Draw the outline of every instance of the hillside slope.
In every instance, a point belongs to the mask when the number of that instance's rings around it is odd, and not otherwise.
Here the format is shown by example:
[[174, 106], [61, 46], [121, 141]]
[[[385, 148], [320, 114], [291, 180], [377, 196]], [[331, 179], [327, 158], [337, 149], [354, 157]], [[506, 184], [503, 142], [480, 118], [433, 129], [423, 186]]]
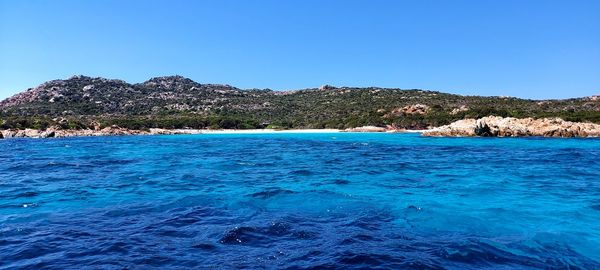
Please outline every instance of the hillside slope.
[[475, 118], [491, 115], [518, 117], [538, 117], [557, 116], [573, 121], [587, 121], [600, 123], [600, 98], [592, 97], [561, 100], [530, 100], [506, 97], [463, 96], [432, 91], [377, 88], [327, 87], [290, 91], [278, 91], [253, 89], [243, 90], [229, 85], [211, 84], [201, 84], [180, 76], [157, 77], [142, 83], [132, 84], [119, 80], [75, 76], [65, 80], [55, 80], [44, 83], [0, 102], [0, 129], [33, 127], [42, 128], [52, 125], [61, 125], [66, 128], [83, 128], [97, 122], [104, 126], [114, 124], [131, 128], [148, 128], [152, 127], [175, 128], [189, 127], [196, 128], [212, 127], [231, 128], [260, 128], [268, 125], [289, 128], [344, 128], [365, 125], [393, 125], [400, 128], [423, 128], [442, 125], [467, 117]]

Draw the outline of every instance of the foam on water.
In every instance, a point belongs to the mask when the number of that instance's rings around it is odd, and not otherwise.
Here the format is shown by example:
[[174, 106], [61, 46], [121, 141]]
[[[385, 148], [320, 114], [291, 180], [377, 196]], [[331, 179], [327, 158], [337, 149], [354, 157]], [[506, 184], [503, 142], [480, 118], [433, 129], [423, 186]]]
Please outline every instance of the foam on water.
[[548, 268], [600, 268], [600, 139], [488, 138], [428, 138], [413, 134], [338, 134], [241, 134], [40, 139], [13, 139], [0, 142], [0, 269], [165, 268], [413, 268], [417, 269]]

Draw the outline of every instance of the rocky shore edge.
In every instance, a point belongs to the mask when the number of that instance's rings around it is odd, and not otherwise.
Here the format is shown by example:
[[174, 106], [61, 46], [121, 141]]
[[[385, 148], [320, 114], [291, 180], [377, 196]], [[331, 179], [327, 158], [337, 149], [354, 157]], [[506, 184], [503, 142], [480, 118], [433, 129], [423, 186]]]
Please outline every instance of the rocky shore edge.
[[109, 127], [101, 128], [97, 125], [95, 129], [64, 129], [57, 127], [51, 127], [44, 130], [34, 129], [12, 129], [0, 130], [0, 139], [7, 138], [51, 138], [74, 137], [105, 136], [149, 135], [163, 135], [194, 134], [210, 134], [221, 133], [225, 134], [240, 133], [258, 134], [275, 132], [288, 133], [307, 133], [330, 132], [418, 132], [411, 130], [399, 129], [392, 126], [381, 127], [373, 126], [363, 126], [341, 130], [335, 129], [307, 129], [289, 130], [267, 129], [235, 130], [192, 129], [172, 129], [152, 128], [145, 130], [136, 130], [124, 128], [114, 125]]
[[[477, 119], [465, 119], [456, 121], [450, 124], [426, 130], [409, 130], [399, 129], [392, 126], [381, 127], [373, 126], [366, 126], [350, 128], [343, 130], [322, 130], [323, 132], [385, 132], [389, 133], [420, 132], [423, 136], [438, 137], [526, 137], [530, 136], [549, 137], [600, 137], [600, 124], [566, 121], [560, 118], [543, 118], [539, 119], [529, 118], [519, 118], [488, 116]], [[0, 130], [0, 139], [7, 138], [50, 138], [73, 137], [102, 136], [149, 135], [205, 134], [216, 133], [257, 133], [280, 132], [317, 132], [321, 130], [215, 130], [191, 129], [171, 129], [153, 128], [146, 130], [135, 130], [123, 128], [116, 126], [102, 128], [73, 130], [53, 127], [44, 130], [32, 129], [14, 129]]]
[[560, 118], [543, 118], [539, 119], [529, 118], [518, 118], [489, 116], [478, 119], [466, 119], [457, 121], [447, 125], [431, 129], [423, 132], [422, 136], [449, 137], [471, 137], [475, 136], [488, 137], [525, 137], [529, 136], [550, 137], [600, 137], [600, 124], [566, 121]]
[[55, 128], [53, 127], [43, 130], [33, 129], [14, 129], [0, 130], [0, 139], [7, 138], [50, 138], [73, 137], [104, 136], [114, 136], [137, 135], [163, 135], [186, 134], [199, 134], [203, 131], [194, 129], [164, 129], [154, 128], [147, 130], [135, 130], [123, 128], [116, 126], [112, 126], [110, 127], [94, 129], [84, 129], [76, 130]]

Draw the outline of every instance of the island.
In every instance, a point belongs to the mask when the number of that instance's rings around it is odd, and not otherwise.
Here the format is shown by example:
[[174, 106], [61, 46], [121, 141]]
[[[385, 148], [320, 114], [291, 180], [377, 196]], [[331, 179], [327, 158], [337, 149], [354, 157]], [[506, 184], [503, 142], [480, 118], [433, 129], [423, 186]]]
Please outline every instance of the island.
[[339, 87], [326, 85], [316, 88], [295, 90], [241, 89], [225, 84], [202, 84], [181, 76], [156, 77], [141, 83], [132, 84], [121, 80], [89, 77], [79, 75], [67, 79], [49, 81], [8, 98], [0, 102], [0, 138], [27, 137], [40, 138], [78, 136], [178, 134], [193, 134], [239, 130], [273, 131], [284, 130], [319, 130], [357, 132], [387, 132], [422, 131], [424, 136], [498, 136], [594, 137], [600, 135], [600, 97], [595, 96], [556, 100], [536, 100], [497, 96], [465, 96], [428, 90], [369, 87]]

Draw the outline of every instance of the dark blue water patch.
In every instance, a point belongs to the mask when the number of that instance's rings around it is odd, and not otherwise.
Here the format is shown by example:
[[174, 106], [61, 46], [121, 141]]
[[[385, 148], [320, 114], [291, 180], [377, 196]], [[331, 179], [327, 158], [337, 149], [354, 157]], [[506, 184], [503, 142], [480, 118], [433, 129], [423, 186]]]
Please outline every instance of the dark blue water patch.
[[339, 243], [342, 245], [359, 244], [362, 242], [366, 242], [383, 241], [383, 240], [369, 235], [363, 234], [357, 234], [345, 239]]
[[213, 251], [218, 249], [218, 248], [215, 244], [209, 243], [199, 243], [194, 245], [191, 247], [195, 248], [208, 251]]
[[40, 195], [40, 192], [31, 189], [20, 187], [16, 187], [18, 188], [7, 188], [8, 192], [0, 194], [0, 198], [1, 200], [8, 199], [21, 199], [32, 198]]
[[333, 184], [338, 185], [346, 185], [352, 183], [348, 180], [342, 179], [336, 179], [332, 181]]
[[0, 265], [1, 269], [315, 269], [600, 269], [600, 226], [598, 222], [600, 187], [600, 140], [524, 138], [487, 139], [475, 138], [426, 138], [411, 134], [277, 134], [72, 138], [52, 140], [0, 140]]
[[309, 170], [302, 169], [298, 170], [294, 170], [290, 172], [290, 174], [300, 176], [309, 176], [313, 174], [314, 173]]
[[374, 231], [379, 230], [387, 223], [394, 221], [394, 217], [386, 213], [364, 213], [360, 216], [346, 224], [346, 226], [350, 226], [370, 231]]
[[264, 227], [252, 227], [248, 226], [236, 227], [226, 232], [219, 242], [223, 244], [236, 244], [256, 246], [260, 246], [268, 244], [275, 240], [274, 238], [279, 238], [287, 235], [291, 233], [288, 225], [284, 223], [273, 223], [268, 226]]
[[260, 199], [267, 199], [275, 196], [288, 194], [292, 194], [296, 193], [296, 192], [289, 190], [282, 189], [278, 188], [269, 188], [269, 189], [251, 194], [251, 198], [252, 197]]
[[375, 267], [386, 264], [396, 264], [401, 262], [405, 258], [399, 257], [394, 257], [389, 255], [383, 254], [365, 253], [345, 252], [340, 254], [336, 254], [337, 259], [336, 262], [341, 265], [347, 265], [350, 267]]

